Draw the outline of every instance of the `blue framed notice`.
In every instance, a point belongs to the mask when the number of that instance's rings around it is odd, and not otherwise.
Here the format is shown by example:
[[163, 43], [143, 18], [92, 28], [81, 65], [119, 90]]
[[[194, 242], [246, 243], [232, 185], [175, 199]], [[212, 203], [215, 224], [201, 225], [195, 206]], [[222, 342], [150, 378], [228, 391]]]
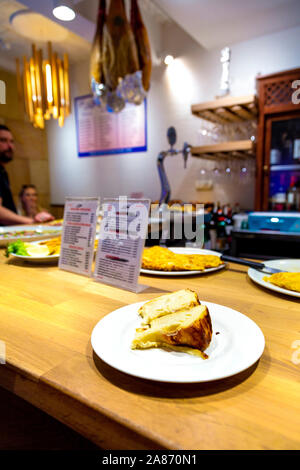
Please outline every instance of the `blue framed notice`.
[[147, 151], [147, 105], [146, 98], [141, 105], [127, 103], [124, 109], [118, 113], [111, 113], [100, 107], [95, 104], [92, 95], [86, 95], [75, 98], [75, 113], [78, 157], [83, 157], [109, 155], [123, 153], [140, 152]]

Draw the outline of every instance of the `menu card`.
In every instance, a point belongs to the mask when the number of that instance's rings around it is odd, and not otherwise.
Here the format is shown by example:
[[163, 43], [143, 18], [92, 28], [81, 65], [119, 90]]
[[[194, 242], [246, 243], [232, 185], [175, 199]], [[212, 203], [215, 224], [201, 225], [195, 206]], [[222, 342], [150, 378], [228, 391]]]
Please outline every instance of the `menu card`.
[[138, 285], [138, 279], [140, 272], [142, 255], [147, 234], [150, 200], [146, 199], [128, 199], [125, 197], [120, 197], [116, 199], [104, 199], [102, 207], [103, 213], [94, 273], [95, 280], [135, 292], [143, 290], [146, 286]]
[[76, 273], [88, 276], [92, 275], [92, 266], [94, 251], [94, 244], [96, 229], [98, 211], [100, 202], [98, 198], [66, 198], [64, 213], [64, 219], [62, 231], [62, 236], [61, 249], [59, 261], [59, 268]]
[[83, 157], [132, 152], [139, 152], [147, 150], [147, 119], [146, 98], [141, 105], [137, 106], [132, 103], [127, 103], [125, 108], [119, 113], [111, 113], [94, 103], [93, 95], [75, 97], [75, 110], [78, 156]]

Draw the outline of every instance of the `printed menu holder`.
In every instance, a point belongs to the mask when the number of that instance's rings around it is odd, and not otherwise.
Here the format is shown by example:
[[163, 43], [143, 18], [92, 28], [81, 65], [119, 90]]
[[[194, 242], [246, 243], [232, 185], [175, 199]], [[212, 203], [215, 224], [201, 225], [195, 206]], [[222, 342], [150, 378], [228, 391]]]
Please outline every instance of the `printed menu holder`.
[[105, 198], [102, 207], [103, 213], [94, 272], [94, 279], [97, 281], [131, 291], [136, 292], [140, 292], [148, 287], [138, 284], [145, 239], [147, 235], [150, 200], [146, 199], [128, 199], [125, 197], [117, 198]]
[[94, 254], [94, 245], [98, 212], [100, 202], [99, 198], [79, 198], [67, 197], [65, 201], [64, 215], [64, 219], [62, 231], [62, 235], [61, 250], [59, 260], [59, 268], [63, 270], [69, 271], [87, 276], [92, 276], [92, 266]]

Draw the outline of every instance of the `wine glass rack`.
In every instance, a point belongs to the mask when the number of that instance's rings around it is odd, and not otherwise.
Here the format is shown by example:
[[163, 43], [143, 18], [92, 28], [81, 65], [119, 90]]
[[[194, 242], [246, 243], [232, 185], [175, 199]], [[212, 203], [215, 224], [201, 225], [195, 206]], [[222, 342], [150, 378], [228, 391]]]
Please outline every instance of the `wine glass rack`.
[[[221, 125], [235, 123], [252, 120], [257, 120], [258, 114], [258, 109], [256, 95], [250, 95], [235, 97], [228, 96], [223, 98], [219, 98], [213, 101], [191, 105], [191, 111], [193, 115], [210, 122]], [[250, 139], [245, 140], [233, 141], [208, 145], [194, 146], [191, 147], [191, 155], [195, 157], [209, 159], [243, 158], [255, 157], [255, 143]]]

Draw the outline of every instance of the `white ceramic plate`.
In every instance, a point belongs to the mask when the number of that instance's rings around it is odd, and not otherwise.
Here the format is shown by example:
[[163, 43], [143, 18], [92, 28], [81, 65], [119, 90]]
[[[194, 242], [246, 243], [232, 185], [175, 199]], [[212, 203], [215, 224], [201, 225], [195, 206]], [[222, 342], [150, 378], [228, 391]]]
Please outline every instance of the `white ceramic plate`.
[[27, 262], [34, 264], [49, 263], [53, 263], [58, 261], [59, 257], [59, 255], [39, 256], [24, 256], [11, 253], [10, 256], [21, 259]]
[[[35, 264], [48, 263], [53, 263], [58, 261], [60, 255], [58, 254], [51, 255], [45, 256], [27, 256], [10, 253], [10, 256], [21, 259], [27, 262]], [[34, 244], [39, 244], [41, 240], [31, 243]], [[96, 253], [96, 248], [94, 249], [95, 253]], [[98, 238], [96, 235], [96, 239]], [[46, 241], [48, 240], [44, 240], [42, 241]]]
[[[140, 273], [149, 275], [170, 276], [189, 276], [194, 275], [205, 274], [219, 270], [225, 268], [225, 263], [217, 267], [209, 268], [204, 270], [182, 271], [168, 271], [152, 270], [141, 268]], [[170, 247], [169, 250], [175, 253], [180, 254], [195, 254], [220, 256], [220, 253], [215, 251], [202, 249], [192, 248], [180, 247], [176, 248]]]
[[[9, 257], [10, 256], [21, 259], [27, 262], [35, 264], [46, 263], [52, 263], [57, 262], [59, 258], [59, 254], [50, 255], [46, 256], [27, 256], [10, 253]], [[40, 240], [36, 242], [32, 242], [33, 245], [39, 244]]]
[[[293, 291], [276, 286], [270, 283], [263, 280], [263, 277], [268, 276], [266, 273], [262, 273], [259, 271], [252, 268], [248, 268], [248, 274], [251, 279], [258, 284], [272, 291], [278, 292], [280, 293], [297, 297], [300, 297], [300, 292]], [[264, 261], [264, 265], [275, 268], [280, 269], [287, 272], [300, 272], [300, 259], [281, 259], [277, 260], [272, 260]]]
[[162, 349], [132, 350], [130, 346], [136, 330], [141, 325], [141, 319], [138, 314], [138, 309], [145, 302], [140, 302], [123, 307], [112, 312], [99, 321], [92, 332], [91, 339], [92, 346], [95, 352], [105, 363], [118, 370], [136, 377], [156, 381], [178, 383], [191, 383], [204, 382], [226, 378], [247, 369], [257, 361], [263, 353], [265, 342], [264, 337], [259, 327], [248, 317], [236, 311], [224, 306], [202, 301], [200, 302], [208, 307], [212, 321], [213, 335], [209, 348], [205, 351], [209, 356], [207, 360], [180, 352], [169, 351]]
[[61, 226], [31, 225], [19, 225], [13, 226], [0, 227], [0, 246], [6, 246], [8, 243], [20, 240], [28, 242], [33, 241], [52, 238], [60, 235], [62, 228]]

